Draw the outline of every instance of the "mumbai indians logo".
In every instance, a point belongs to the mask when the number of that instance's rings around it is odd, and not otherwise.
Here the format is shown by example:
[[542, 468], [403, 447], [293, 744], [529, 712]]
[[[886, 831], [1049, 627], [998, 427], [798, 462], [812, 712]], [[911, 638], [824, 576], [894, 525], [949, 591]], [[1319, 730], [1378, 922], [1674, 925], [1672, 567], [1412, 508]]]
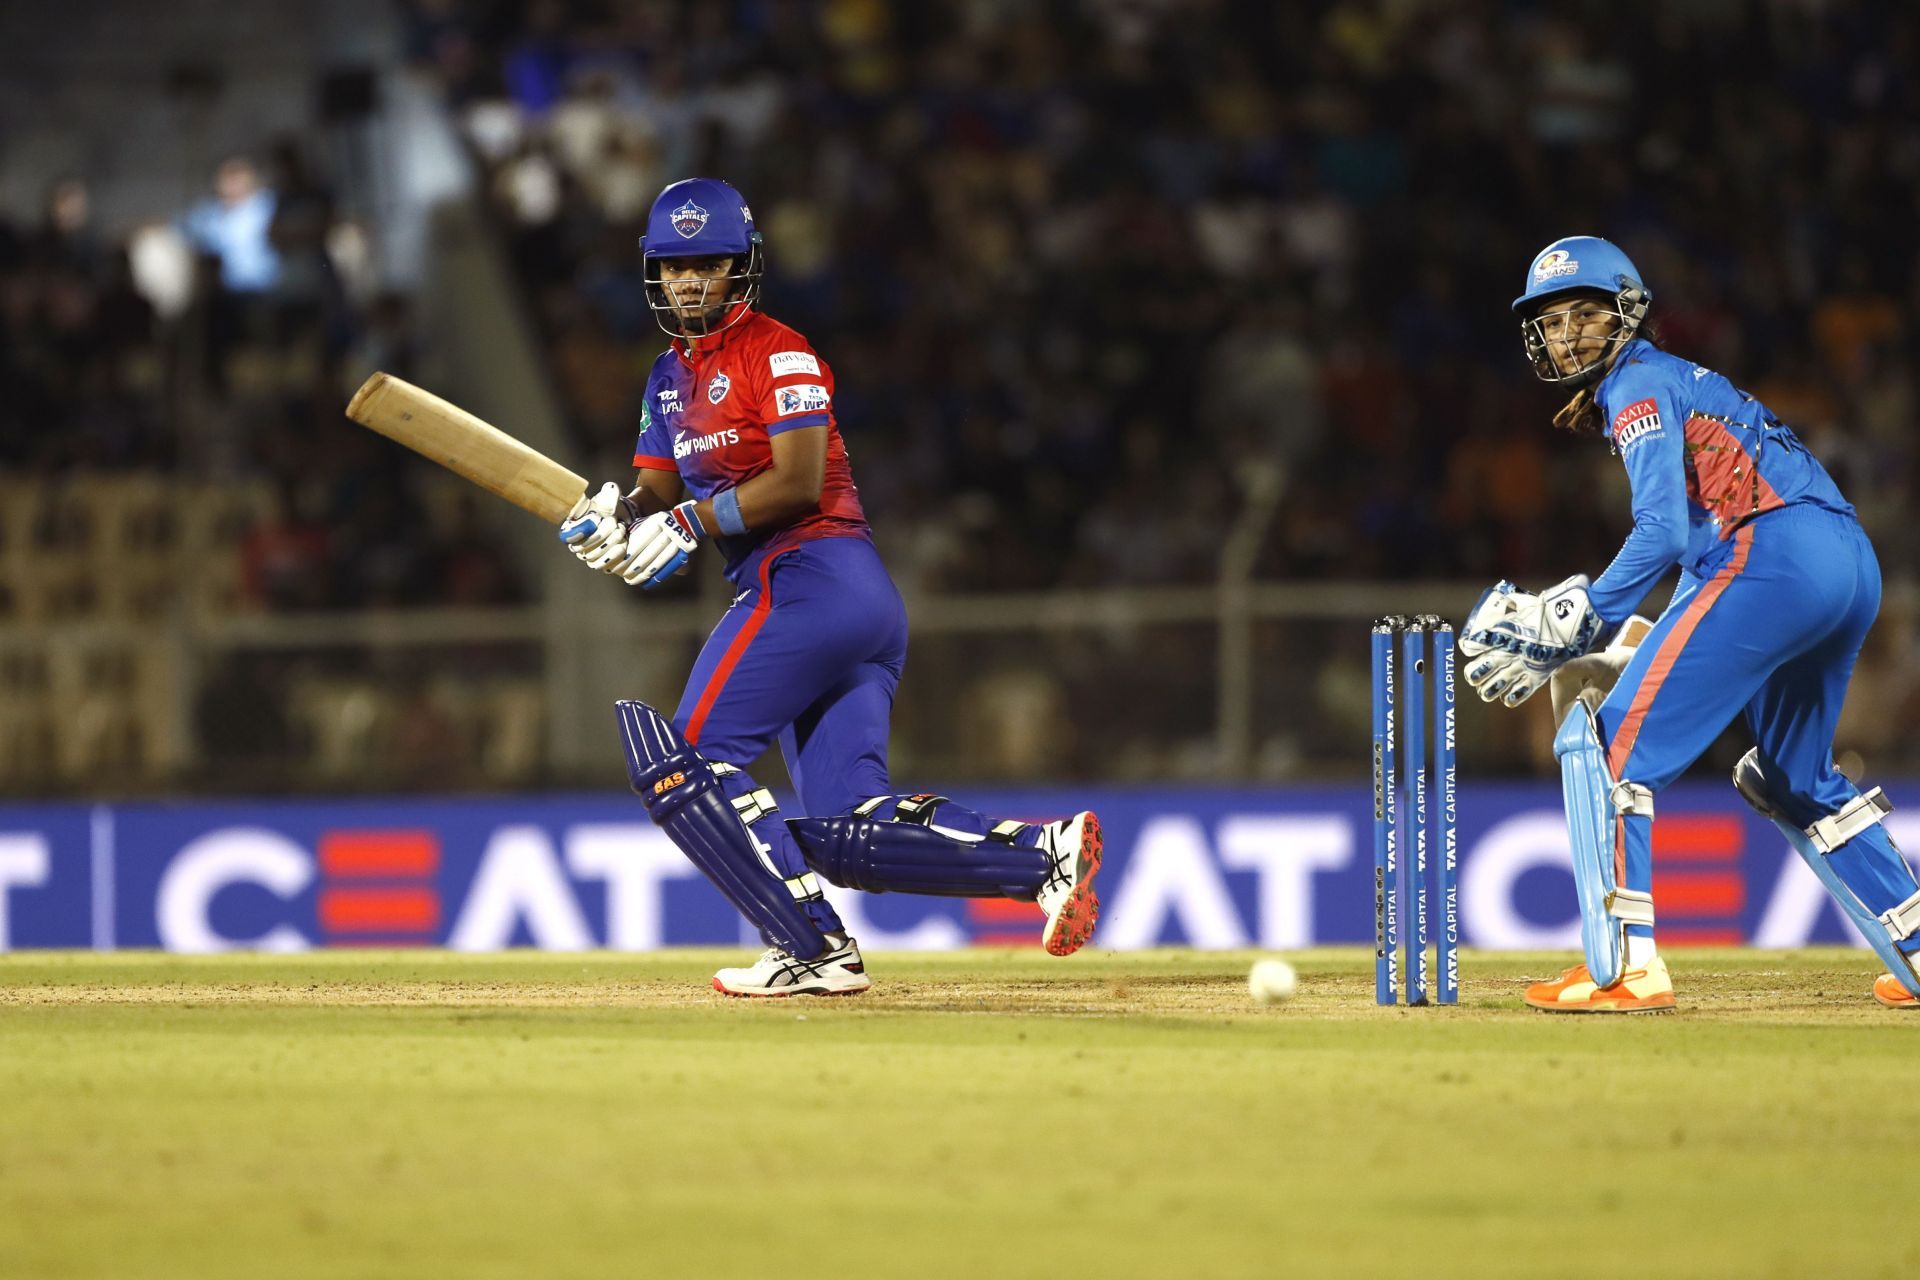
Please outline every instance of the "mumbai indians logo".
[[724, 372], [715, 374], [707, 387], [707, 396], [711, 404], [717, 405], [724, 400], [730, 389], [730, 379]]
[[1536, 283], [1563, 276], [1574, 275], [1579, 269], [1579, 264], [1565, 249], [1557, 249], [1544, 254], [1535, 264], [1533, 271], [1533, 278]]
[[690, 238], [696, 235], [706, 224], [709, 218], [708, 211], [689, 200], [684, 204], [671, 212], [672, 224], [677, 233], [684, 238]]

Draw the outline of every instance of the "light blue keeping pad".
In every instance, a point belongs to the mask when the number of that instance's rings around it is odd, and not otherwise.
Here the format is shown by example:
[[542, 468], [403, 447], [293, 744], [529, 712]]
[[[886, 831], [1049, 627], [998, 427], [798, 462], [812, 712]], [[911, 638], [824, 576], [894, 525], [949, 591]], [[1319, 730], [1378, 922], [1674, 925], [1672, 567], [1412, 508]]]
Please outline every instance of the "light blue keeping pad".
[[[1743, 756], [1733, 772], [1733, 784], [1750, 806], [1771, 820], [1830, 893], [1889, 970], [1913, 994], [1920, 997], [1920, 973], [1915, 972], [1914, 957], [1898, 947], [1920, 930], [1920, 886], [1889, 838], [1859, 839], [1875, 827], [1881, 827], [1892, 806], [1879, 788], [1859, 796], [1832, 815], [1802, 830], [1780, 815], [1769, 796], [1756, 748]], [[1875, 912], [1869, 901], [1893, 902], [1885, 911]]]
[[1563, 790], [1587, 966], [1595, 984], [1603, 989], [1617, 983], [1623, 971], [1626, 924], [1654, 924], [1651, 894], [1626, 889], [1617, 883], [1613, 854], [1615, 821], [1622, 813], [1652, 815], [1652, 795], [1646, 788], [1616, 781], [1610, 773], [1589, 700], [1581, 698], [1569, 709], [1556, 736], [1553, 748], [1561, 766]]

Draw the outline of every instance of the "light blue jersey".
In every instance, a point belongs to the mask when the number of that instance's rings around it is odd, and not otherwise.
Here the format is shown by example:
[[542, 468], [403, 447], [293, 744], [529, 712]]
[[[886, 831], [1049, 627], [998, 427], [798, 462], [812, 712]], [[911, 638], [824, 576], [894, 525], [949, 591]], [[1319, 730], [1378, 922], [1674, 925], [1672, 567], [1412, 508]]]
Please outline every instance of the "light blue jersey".
[[1735, 532], [1762, 513], [1805, 504], [1848, 516], [1854, 513], [1832, 480], [1795, 434], [1760, 403], [1719, 374], [1636, 339], [1627, 345], [1595, 392], [1610, 441], [1625, 465], [1632, 485], [1634, 527], [1617, 557], [1590, 589], [1593, 607], [1609, 624], [1622, 621], [1673, 565], [1706, 578], [1730, 556]]

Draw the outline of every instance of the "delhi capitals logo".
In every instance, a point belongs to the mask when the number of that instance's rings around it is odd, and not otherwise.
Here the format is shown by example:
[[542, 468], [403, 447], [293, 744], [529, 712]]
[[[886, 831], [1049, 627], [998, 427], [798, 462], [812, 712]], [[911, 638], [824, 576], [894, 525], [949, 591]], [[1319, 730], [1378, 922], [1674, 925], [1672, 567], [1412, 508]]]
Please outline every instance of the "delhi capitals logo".
[[708, 385], [707, 394], [710, 403], [717, 405], [724, 400], [730, 389], [730, 380], [725, 373], [716, 373]]
[[709, 218], [708, 211], [689, 200], [671, 212], [672, 224], [677, 233], [684, 238], [692, 238], [703, 229]]

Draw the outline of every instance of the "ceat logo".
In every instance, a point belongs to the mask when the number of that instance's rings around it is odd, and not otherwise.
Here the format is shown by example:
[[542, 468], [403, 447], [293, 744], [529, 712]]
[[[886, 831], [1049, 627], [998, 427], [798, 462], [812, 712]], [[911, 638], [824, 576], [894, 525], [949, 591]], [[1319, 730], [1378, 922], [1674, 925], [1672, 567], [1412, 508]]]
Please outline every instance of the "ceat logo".
[[684, 204], [671, 212], [672, 224], [676, 232], [684, 238], [692, 238], [705, 226], [709, 218], [708, 211], [689, 200]]
[[1533, 272], [1533, 278], [1536, 283], [1559, 277], [1575, 274], [1579, 268], [1578, 262], [1572, 258], [1569, 252], [1563, 249], [1555, 249], [1545, 254], [1536, 262]]
[[[337, 945], [421, 946], [434, 940], [442, 923], [442, 904], [433, 879], [440, 866], [440, 844], [433, 832], [415, 829], [335, 830], [321, 833], [314, 854], [285, 835], [259, 828], [231, 828], [213, 831], [187, 844], [173, 860], [159, 887], [156, 913], [162, 943], [171, 951], [202, 952], [241, 947], [280, 952], [303, 950], [314, 941], [289, 918], [291, 901], [312, 890], [319, 942]], [[234, 898], [223, 913], [216, 901]]]
[[[642, 951], [663, 945], [668, 918], [665, 885], [699, 879], [699, 872], [651, 822], [575, 824], [556, 834], [525, 823], [506, 823], [488, 833], [475, 865], [458, 867], [449, 880], [441, 835], [421, 828], [323, 830], [311, 844], [264, 825], [216, 828], [191, 839], [170, 858], [157, 886], [154, 907], [157, 942], [171, 952], [263, 951], [294, 952], [317, 946], [443, 946], [455, 950], [490, 951], [521, 944], [555, 951], [605, 947]], [[7, 847], [0, 843], [0, 920], [4, 920], [8, 883], [32, 883], [29, 877], [8, 874]], [[590, 920], [588, 902], [601, 901], [605, 917]]]

